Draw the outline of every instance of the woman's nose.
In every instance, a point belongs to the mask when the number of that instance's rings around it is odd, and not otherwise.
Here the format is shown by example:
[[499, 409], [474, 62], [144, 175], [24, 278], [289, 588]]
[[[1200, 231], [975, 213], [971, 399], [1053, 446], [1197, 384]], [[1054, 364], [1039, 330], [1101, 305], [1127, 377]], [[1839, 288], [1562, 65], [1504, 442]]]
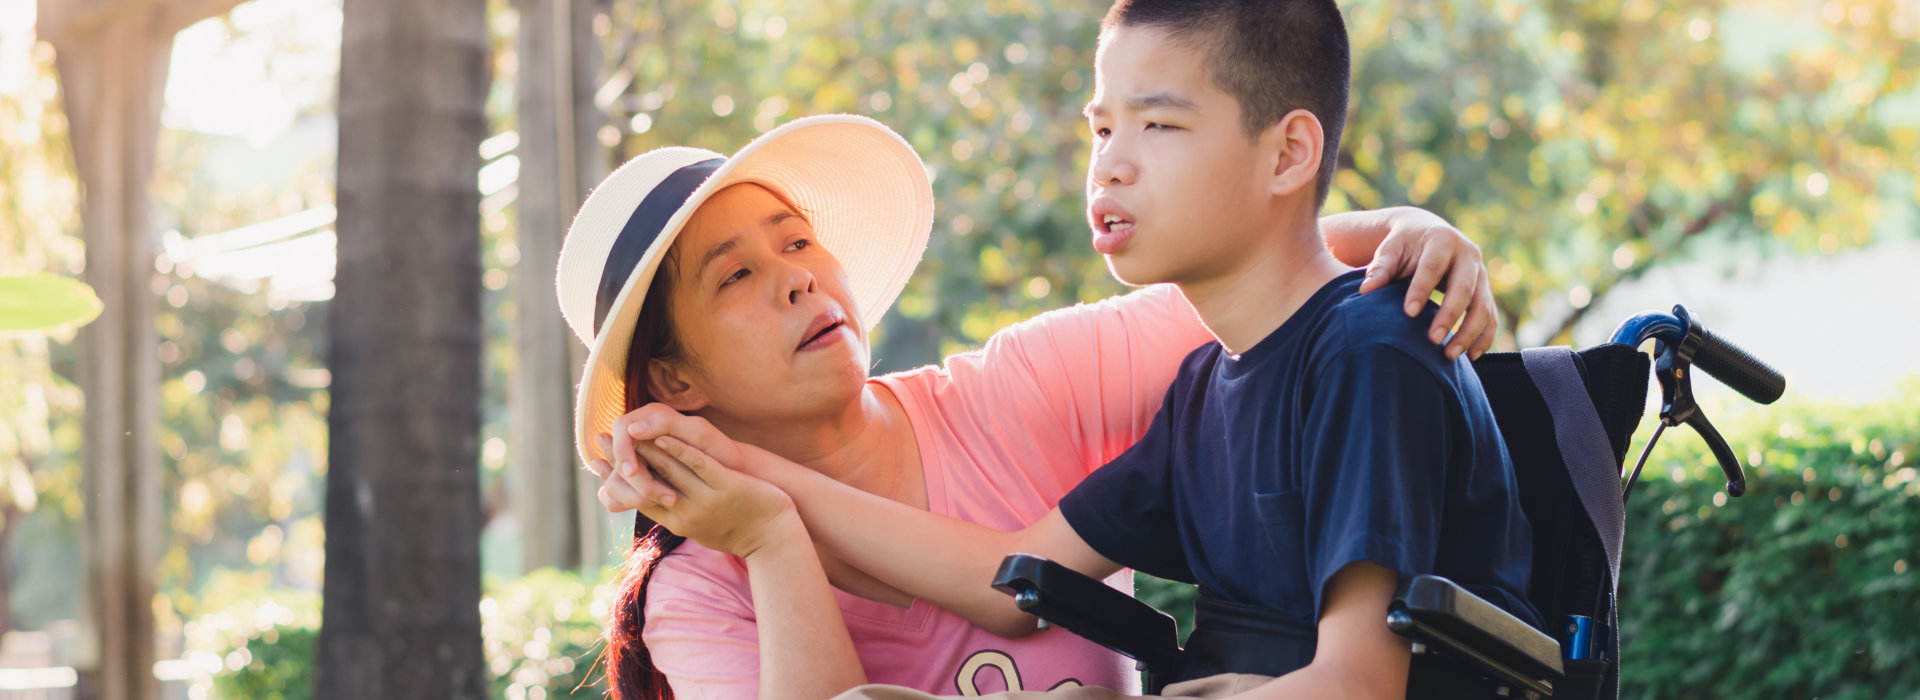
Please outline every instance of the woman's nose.
[[790, 264], [785, 266], [782, 286], [788, 304], [797, 304], [803, 295], [814, 293], [817, 289], [817, 280], [810, 270], [800, 265]]

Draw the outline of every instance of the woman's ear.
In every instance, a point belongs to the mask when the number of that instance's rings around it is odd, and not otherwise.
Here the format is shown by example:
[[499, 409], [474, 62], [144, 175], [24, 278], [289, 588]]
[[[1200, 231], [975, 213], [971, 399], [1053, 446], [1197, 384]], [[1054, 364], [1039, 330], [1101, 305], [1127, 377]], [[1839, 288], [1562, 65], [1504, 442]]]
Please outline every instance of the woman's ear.
[[684, 413], [689, 413], [707, 407], [709, 401], [704, 392], [688, 380], [687, 369], [672, 361], [656, 359], [649, 361], [647, 373], [649, 395], [656, 401]]

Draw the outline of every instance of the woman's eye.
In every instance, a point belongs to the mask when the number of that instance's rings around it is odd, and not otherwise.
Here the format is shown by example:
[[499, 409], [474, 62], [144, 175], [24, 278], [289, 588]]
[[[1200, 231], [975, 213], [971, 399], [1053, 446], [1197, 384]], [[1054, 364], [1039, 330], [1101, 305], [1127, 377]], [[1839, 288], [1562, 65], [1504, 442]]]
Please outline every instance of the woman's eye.
[[813, 244], [811, 240], [807, 239], [799, 239], [788, 246], [788, 252], [795, 252], [809, 247]]
[[734, 272], [723, 279], [721, 283], [721, 287], [725, 287], [741, 279], [744, 279], [748, 274], [748, 270], [743, 268]]

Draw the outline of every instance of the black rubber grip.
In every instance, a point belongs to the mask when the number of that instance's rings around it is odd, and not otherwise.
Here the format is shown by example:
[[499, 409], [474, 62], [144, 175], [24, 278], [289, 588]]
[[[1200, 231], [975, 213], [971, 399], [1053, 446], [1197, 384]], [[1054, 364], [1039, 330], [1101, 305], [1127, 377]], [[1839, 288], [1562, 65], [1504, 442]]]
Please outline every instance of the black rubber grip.
[[1732, 342], [1700, 327], [1703, 342], [1701, 348], [1695, 353], [1694, 362], [1699, 368], [1741, 394], [1760, 404], [1771, 404], [1783, 395], [1785, 388], [1785, 378], [1779, 371]]

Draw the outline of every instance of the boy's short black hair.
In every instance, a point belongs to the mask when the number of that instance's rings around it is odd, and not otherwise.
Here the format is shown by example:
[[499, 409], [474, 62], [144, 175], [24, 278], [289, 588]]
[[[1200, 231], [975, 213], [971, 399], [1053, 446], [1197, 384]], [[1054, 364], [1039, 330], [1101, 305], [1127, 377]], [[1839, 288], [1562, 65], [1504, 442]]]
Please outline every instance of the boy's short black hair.
[[1323, 126], [1324, 144], [1317, 184], [1317, 201], [1323, 204], [1331, 184], [1347, 110], [1350, 67], [1349, 43], [1342, 15], [1333, 0], [1117, 0], [1102, 21], [1103, 32], [1119, 26], [1159, 28], [1176, 41], [1207, 54], [1208, 75], [1215, 86], [1235, 98], [1242, 108], [1243, 127], [1251, 139], [1295, 109], [1307, 109]]

